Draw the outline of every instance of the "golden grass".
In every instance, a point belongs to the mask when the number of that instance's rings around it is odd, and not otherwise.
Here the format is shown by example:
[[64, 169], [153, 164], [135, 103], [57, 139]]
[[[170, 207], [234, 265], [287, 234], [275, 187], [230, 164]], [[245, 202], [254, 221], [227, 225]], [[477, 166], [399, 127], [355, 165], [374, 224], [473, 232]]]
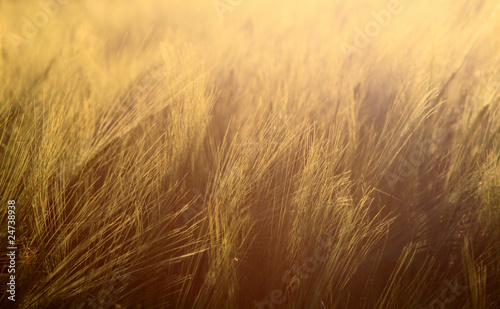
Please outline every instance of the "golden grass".
[[[16, 304], [20, 308], [496, 308], [500, 307], [500, 72], [499, 7], [496, 1], [401, 1], [400, 10], [357, 52], [345, 55], [342, 46], [355, 44], [358, 31], [378, 20], [370, 13], [388, 9], [390, 1], [371, 0], [343, 1], [237, 1], [220, 17], [213, 4], [227, 1], [74, 1], [54, 5], [43, 26], [26, 26], [44, 9], [35, 1], [0, 1], [0, 176], [2, 235], [7, 231], [7, 200], [16, 200], [16, 239], [17, 245]], [[3, 283], [7, 282], [6, 240], [2, 250]], [[2, 290], [1, 307], [13, 306], [6, 290]]]

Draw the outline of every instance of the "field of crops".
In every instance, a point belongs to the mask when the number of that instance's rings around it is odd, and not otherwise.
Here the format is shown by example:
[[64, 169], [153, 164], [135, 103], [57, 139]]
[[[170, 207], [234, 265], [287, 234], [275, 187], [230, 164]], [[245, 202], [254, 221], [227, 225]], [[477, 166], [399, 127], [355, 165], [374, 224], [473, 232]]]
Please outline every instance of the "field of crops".
[[449, 308], [500, 309], [500, 6], [497, 0], [307, 0], [99, 0], [0, 0], [0, 223], [0, 308], [259, 308], [315, 308], [414, 309]]

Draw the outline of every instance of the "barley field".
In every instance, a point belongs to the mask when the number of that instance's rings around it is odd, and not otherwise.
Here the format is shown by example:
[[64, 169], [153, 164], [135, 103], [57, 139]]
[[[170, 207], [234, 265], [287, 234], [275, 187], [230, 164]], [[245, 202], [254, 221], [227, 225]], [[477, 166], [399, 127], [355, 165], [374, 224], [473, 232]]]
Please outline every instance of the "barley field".
[[307, 0], [161, 0], [0, 0], [0, 223], [1, 308], [259, 308], [341, 308], [414, 309], [449, 308], [500, 309], [500, 4], [495, 0]]

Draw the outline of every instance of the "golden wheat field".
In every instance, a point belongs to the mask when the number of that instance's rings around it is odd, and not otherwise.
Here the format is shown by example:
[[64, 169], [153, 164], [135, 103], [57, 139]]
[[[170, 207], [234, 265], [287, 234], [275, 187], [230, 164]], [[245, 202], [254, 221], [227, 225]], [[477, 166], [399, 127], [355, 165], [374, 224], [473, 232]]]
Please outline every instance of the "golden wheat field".
[[397, 309], [500, 308], [500, 5], [497, 0], [351, 0], [214, 0], [0, 0], [0, 223], [1, 308], [207, 308], [224, 309], [331, 308]]

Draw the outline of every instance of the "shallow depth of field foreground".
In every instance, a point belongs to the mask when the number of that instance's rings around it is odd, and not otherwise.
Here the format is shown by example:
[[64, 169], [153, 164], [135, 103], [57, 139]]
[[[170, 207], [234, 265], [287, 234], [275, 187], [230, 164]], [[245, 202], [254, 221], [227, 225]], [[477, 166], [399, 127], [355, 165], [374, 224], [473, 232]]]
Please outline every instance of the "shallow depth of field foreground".
[[500, 17], [500, 6], [496, 0], [328, 0], [231, 0], [86, 0], [0, 0], [0, 223], [1, 308], [243, 308], [364, 308], [369, 309], [500, 308]]

